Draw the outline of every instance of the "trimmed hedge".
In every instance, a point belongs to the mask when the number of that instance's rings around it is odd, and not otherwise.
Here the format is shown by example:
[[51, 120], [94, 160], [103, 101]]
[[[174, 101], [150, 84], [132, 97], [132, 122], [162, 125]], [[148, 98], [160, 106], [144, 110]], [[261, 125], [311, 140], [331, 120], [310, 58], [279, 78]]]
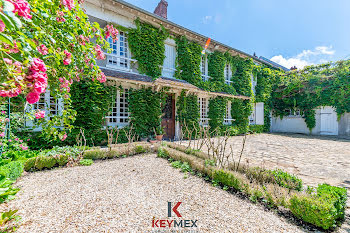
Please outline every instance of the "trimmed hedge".
[[298, 196], [293, 196], [290, 201], [290, 209], [294, 215], [303, 220], [317, 226], [327, 230], [336, 226], [338, 221], [343, 220], [345, 215], [345, 209], [347, 197], [347, 192], [345, 188], [336, 187], [326, 184], [322, 184], [317, 186], [317, 193], [312, 195]]
[[[265, 202], [271, 206], [278, 208], [280, 206], [287, 208], [297, 217], [306, 222], [322, 228], [326, 230], [335, 227], [337, 223], [344, 219], [344, 215], [347, 197], [346, 189], [323, 184], [317, 187], [316, 193], [310, 194], [307, 192], [301, 192], [302, 188], [302, 181], [296, 177], [280, 170], [271, 171], [259, 168], [248, 169], [246, 174], [233, 171], [219, 169], [206, 163], [204, 159], [169, 147], [158, 147], [158, 156], [164, 158], [169, 158], [189, 164], [190, 168], [210, 178], [216, 184], [218, 183], [248, 195], [251, 201], [255, 202], [259, 200]], [[267, 175], [267, 180], [271, 179], [276, 182], [267, 183], [258, 182], [263, 179], [256, 178], [262, 174]], [[170, 145], [169, 143], [163, 143], [163, 145]], [[178, 149], [179, 147], [172, 145], [171, 146]]]

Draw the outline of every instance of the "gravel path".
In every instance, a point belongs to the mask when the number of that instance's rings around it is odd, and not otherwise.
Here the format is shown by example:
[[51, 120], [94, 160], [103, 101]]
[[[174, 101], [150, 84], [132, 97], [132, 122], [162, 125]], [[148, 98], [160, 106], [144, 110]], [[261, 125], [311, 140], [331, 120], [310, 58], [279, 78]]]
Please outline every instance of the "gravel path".
[[196, 230], [203, 232], [303, 232], [303, 230], [273, 213], [265, 210], [260, 206], [252, 204], [220, 189], [214, 187], [197, 177], [191, 175], [184, 180], [184, 174], [170, 166], [166, 160], [158, 158], [153, 154], [147, 155], [115, 160], [103, 161], [98, 162], [89, 167], [77, 167], [38, 172], [25, 175], [16, 183], [21, 189], [14, 200], [9, 202], [8, 207], [14, 209], [19, 209], [18, 215], [22, 216], [23, 225], [19, 228], [18, 232], [143, 232], [160, 229], [152, 229], [152, 219], [167, 219], [167, 202], [183, 202], [178, 209], [183, 219], [198, 220]]

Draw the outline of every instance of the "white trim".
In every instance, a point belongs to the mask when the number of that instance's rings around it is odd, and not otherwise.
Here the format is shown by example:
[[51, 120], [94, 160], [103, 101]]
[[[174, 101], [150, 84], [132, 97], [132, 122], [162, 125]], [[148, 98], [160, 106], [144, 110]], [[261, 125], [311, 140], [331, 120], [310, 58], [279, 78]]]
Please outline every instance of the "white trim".
[[115, 98], [115, 100], [113, 103], [110, 115], [105, 117], [106, 121], [106, 125], [109, 126], [115, 127], [115, 126], [119, 127], [123, 127], [128, 125], [129, 123], [129, 119], [130, 113], [128, 112], [129, 108], [127, 101], [127, 95], [129, 95], [129, 93], [128, 89], [124, 89], [122, 93], [120, 90], [117, 90], [116, 96], [111, 98]]
[[209, 124], [208, 112], [209, 110], [209, 103], [208, 98], [199, 97], [198, 99], [200, 115], [200, 125], [205, 126]]

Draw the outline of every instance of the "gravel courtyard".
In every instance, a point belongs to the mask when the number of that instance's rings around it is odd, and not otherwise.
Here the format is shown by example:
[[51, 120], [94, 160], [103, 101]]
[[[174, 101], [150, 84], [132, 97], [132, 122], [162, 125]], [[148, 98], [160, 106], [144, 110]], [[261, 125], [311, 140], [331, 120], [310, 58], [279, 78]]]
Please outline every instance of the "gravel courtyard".
[[148, 232], [152, 231], [152, 219], [167, 219], [167, 202], [182, 202], [178, 210], [184, 219], [197, 220], [198, 230], [202, 232], [304, 232], [300, 228], [273, 213], [218, 188], [212, 186], [201, 179], [190, 175], [186, 180], [183, 173], [171, 167], [166, 160], [158, 158], [153, 154], [122, 159], [103, 161], [98, 162], [89, 167], [77, 167], [51, 170], [27, 174], [16, 183], [21, 189], [14, 200], [8, 203], [8, 207], [19, 210], [18, 214], [22, 217], [23, 224], [17, 232]]

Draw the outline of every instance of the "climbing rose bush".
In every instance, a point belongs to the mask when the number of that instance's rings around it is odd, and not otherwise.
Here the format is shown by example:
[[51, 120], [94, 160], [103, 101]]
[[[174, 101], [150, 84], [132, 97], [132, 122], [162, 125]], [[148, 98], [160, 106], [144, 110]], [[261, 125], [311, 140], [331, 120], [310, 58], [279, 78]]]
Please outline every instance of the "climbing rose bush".
[[[78, 82], [83, 79], [89, 79], [99, 82], [106, 82], [106, 77], [96, 64], [96, 59], [105, 59], [102, 49], [107, 49], [109, 46], [105, 38], [111, 37], [113, 41], [117, 39], [118, 31], [109, 24], [105, 29], [101, 29], [97, 23], [91, 24], [81, 6], [83, 1], [71, 0], [0, 0], [0, 79], [0, 104], [5, 104], [8, 98], [23, 96], [26, 103], [26, 111], [34, 118], [40, 119], [36, 123], [41, 126], [45, 134], [64, 139], [72, 128], [71, 124], [75, 119], [76, 113], [71, 109], [70, 88], [73, 82]], [[37, 112], [29, 105], [37, 103], [47, 90], [55, 100], [62, 99], [64, 106], [63, 114], [47, 117], [37, 117]], [[60, 130], [55, 126], [61, 126], [64, 130]], [[93, 37], [95, 42], [92, 42]]]

